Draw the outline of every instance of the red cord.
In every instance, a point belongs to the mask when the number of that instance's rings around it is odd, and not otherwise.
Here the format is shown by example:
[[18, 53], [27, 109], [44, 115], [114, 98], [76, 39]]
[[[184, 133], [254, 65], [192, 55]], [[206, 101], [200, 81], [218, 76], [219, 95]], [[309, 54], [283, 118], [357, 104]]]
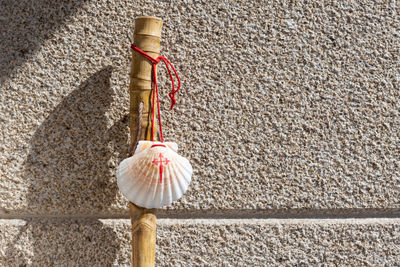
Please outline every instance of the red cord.
[[[156, 96], [158, 116], [159, 122], [160, 137], [160, 141], [163, 142], [162, 126], [161, 121], [161, 115], [159, 101], [159, 95], [157, 83], [156, 69], [156, 65], [162, 60], [167, 68], [171, 81], [172, 85], [172, 91], [168, 94], [171, 100], [171, 104], [170, 109], [171, 110], [176, 102], [175, 93], [179, 91], [181, 84], [179, 77], [174, 67], [170, 61], [166, 58], [162, 56], [159, 56], [155, 59], [150, 56], [146, 53], [140, 49], [133, 45], [130, 47], [135, 51], [139, 53], [149, 60], [152, 64], [152, 79], [154, 84], [152, 104], [154, 108], [155, 102], [155, 96]], [[153, 111], [152, 118], [151, 140], [154, 141], [154, 130], [155, 118], [155, 114]], [[178, 86], [176, 90], [174, 81], [169, 65], [173, 69], [175, 76], [178, 81]]]

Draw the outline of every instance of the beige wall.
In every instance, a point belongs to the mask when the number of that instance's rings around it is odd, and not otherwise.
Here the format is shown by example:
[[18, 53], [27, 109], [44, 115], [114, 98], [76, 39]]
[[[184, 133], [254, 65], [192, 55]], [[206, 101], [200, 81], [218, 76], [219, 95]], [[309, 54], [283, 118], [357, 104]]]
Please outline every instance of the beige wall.
[[128, 152], [128, 94], [130, 53], [128, 36], [132, 35], [134, 17], [152, 14], [163, 19], [162, 54], [170, 59], [178, 70], [183, 86], [175, 109], [168, 112], [168, 87], [163, 70], [159, 70], [163, 105], [164, 139], [178, 142], [181, 154], [189, 158], [194, 168], [193, 181], [186, 195], [170, 207], [161, 210], [158, 231], [157, 266], [240, 265], [256, 266], [328, 263], [342, 265], [396, 265], [400, 260], [400, 7], [397, 1], [331, 1], [314, 3], [310, 1], [104, 1], [23, 0], [3, 2], [0, 9], [0, 112], [1, 116], [0, 213], [0, 264], [5, 266], [32, 265], [130, 265], [130, 230], [126, 201], [116, 187], [115, 168]]

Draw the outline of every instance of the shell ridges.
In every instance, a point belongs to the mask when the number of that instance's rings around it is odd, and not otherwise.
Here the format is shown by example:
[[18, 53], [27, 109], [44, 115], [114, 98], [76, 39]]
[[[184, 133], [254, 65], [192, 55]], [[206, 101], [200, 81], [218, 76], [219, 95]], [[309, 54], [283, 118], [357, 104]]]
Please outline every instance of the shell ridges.
[[117, 169], [117, 180], [118, 186], [123, 195], [136, 205], [148, 208], [158, 208], [167, 205], [180, 198], [186, 191], [190, 183], [193, 170], [192, 167], [187, 159], [177, 154], [178, 147], [175, 143], [167, 142], [163, 143], [159, 142], [144, 141], [140, 141], [133, 156], [122, 161]]

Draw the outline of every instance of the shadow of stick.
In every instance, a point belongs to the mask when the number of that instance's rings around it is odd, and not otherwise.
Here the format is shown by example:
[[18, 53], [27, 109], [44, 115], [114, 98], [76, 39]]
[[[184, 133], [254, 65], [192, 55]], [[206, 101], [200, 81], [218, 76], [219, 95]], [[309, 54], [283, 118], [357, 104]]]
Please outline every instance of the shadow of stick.
[[[106, 213], [115, 198], [118, 189], [115, 178], [116, 163], [121, 160], [113, 155], [125, 158], [128, 154], [128, 122], [127, 115], [108, 129], [109, 121], [106, 116], [112, 102], [112, 90], [110, 84], [112, 67], [107, 67], [95, 73], [70, 94], [56, 107], [39, 127], [31, 140], [31, 150], [25, 162], [25, 177], [29, 184], [29, 191], [27, 197], [29, 213], [33, 214], [62, 215], [76, 214], [80, 215]], [[95, 223], [90, 222], [91, 227], [97, 227], [98, 230], [90, 232], [96, 236], [79, 236], [81, 224], [75, 223], [74, 236], [67, 238], [70, 233], [64, 233], [63, 223], [57, 226], [49, 219], [47, 223], [31, 225], [32, 229], [32, 244], [34, 248], [33, 262], [40, 263], [43, 256], [47, 260], [52, 259], [52, 247], [67, 251], [72, 247], [103, 258], [105, 262], [111, 262], [115, 257], [111, 252], [117, 253], [118, 241], [113, 231], [99, 222]], [[107, 252], [96, 252], [91, 239], [98, 240], [103, 240], [101, 245], [107, 248]], [[65, 258], [72, 260], [72, 254]], [[108, 236], [104, 240], [101, 235]], [[90, 256], [86, 265], [90, 263]], [[116, 240], [113, 244], [110, 240]]]
[[5, 266], [100, 266], [109, 266], [113, 265], [117, 254], [120, 248], [121, 242], [112, 228], [107, 226], [98, 220], [60, 220], [32, 219], [26, 221], [26, 224], [17, 226], [18, 233], [8, 245], [5, 251]]
[[128, 133], [125, 129], [127, 122], [122, 121], [118, 122], [111, 128], [107, 130], [108, 120], [105, 114], [109, 108], [112, 101], [112, 91], [110, 87], [111, 68], [107, 67], [94, 74], [79, 87], [64, 99], [51, 113], [36, 131], [31, 141], [31, 149], [25, 164], [25, 176], [29, 183], [29, 193], [27, 198], [29, 205], [30, 212], [41, 213], [56, 213], [71, 214], [97, 212], [106, 210], [114, 200], [118, 189], [115, 180], [115, 163], [109, 161], [117, 150], [122, 155], [127, 154]]

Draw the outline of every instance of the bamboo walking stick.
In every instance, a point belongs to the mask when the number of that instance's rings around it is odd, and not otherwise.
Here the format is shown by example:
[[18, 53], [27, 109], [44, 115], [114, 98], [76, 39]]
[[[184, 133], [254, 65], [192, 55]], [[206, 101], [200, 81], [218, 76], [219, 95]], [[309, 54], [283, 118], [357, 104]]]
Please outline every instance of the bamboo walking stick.
[[[150, 140], [151, 136], [151, 117], [153, 112], [155, 112], [155, 107], [151, 105], [152, 93], [152, 64], [140, 54], [133, 52], [130, 79], [130, 132], [132, 145], [135, 141], [139, 124], [139, 140]], [[156, 232], [156, 220], [155, 209], [147, 209], [139, 207], [130, 202], [129, 204], [132, 227], [132, 266], [137, 267], [153, 267], [155, 262]], [[158, 58], [160, 51], [160, 43], [162, 24], [162, 20], [157, 17], [140, 17], [135, 20], [134, 45], [142, 50], [154, 58]]]

